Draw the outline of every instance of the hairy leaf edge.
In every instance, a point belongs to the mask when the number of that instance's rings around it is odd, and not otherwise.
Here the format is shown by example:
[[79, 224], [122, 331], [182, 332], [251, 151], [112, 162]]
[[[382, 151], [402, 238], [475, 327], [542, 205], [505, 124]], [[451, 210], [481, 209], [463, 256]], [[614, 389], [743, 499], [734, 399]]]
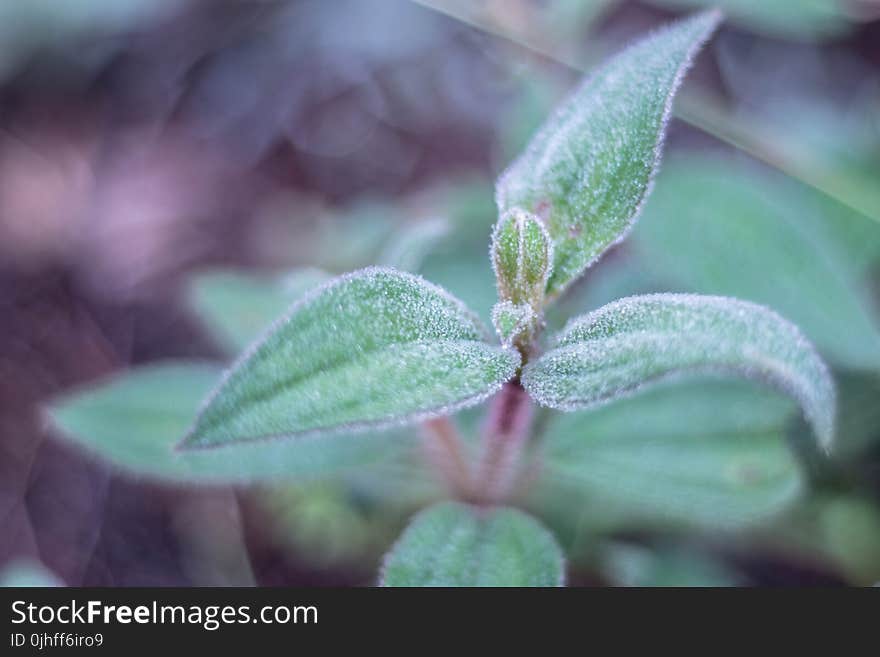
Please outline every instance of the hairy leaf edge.
[[[504, 382], [512, 377], [521, 363], [521, 357], [516, 350], [491, 344], [489, 334], [479, 317], [462, 301], [443, 288], [418, 275], [383, 266], [371, 266], [338, 276], [311, 290], [293, 304], [281, 317], [266, 328], [261, 336], [256, 340], [223, 372], [218, 383], [201, 404], [191, 428], [175, 447], [175, 451], [216, 449], [235, 444], [293, 438], [303, 438], [334, 434], [342, 432], [360, 433], [368, 431], [397, 428], [451, 414], [482, 402], [500, 390]], [[332, 288], [363, 276], [372, 276], [377, 274], [393, 274], [425, 286], [456, 305], [470, 321], [483, 338], [487, 347], [496, 349], [510, 358], [510, 372], [507, 378], [479, 394], [468, 397], [457, 402], [386, 420], [346, 423], [298, 432], [269, 434], [225, 441], [217, 445], [195, 443], [193, 438], [202, 416], [221, 392], [229, 380], [263, 345], [274, 333], [282, 328], [302, 307]], [[480, 345], [480, 341], [451, 341], [456, 342], [472, 342]]]
[[[724, 13], [719, 9], [712, 9], [694, 15], [689, 18], [695, 20], [701, 16], [706, 16], [709, 22], [700, 37], [693, 42], [677, 72], [665, 100], [661, 120], [661, 127], [653, 148], [652, 166], [645, 189], [630, 219], [615, 239], [593, 258], [584, 265], [579, 275], [550, 290], [553, 274], [548, 277], [548, 301], [558, 297], [609, 251], [628, 237], [641, 214], [645, 204], [653, 189], [654, 183], [662, 161], [664, 144], [675, 97], [687, 73], [691, 69], [698, 54], [717, 29], [724, 18]], [[561, 102], [556, 110], [545, 121], [545, 125], [551, 124], [574, 97], [592, 84], [596, 75], [617, 56], [643, 40], [651, 38], [662, 32], [670, 26], [664, 26], [651, 31], [646, 35], [642, 35], [607, 59], [605, 64], [596, 69]], [[496, 188], [496, 205], [501, 213], [514, 208], [505, 208], [502, 202], [500, 190], [501, 184], [518, 162], [518, 157], [500, 174]], [[554, 262], [554, 271], [559, 269]]]
[[[661, 383], [683, 380], [698, 374], [723, 375], [733, 372], [748, 380], [759, 382], [781, 391], [800, 402], [801, 394], [779, 378], [758, 374], [749, 367], [710, 365], [680, 368], [667, 373], [641, 380], [633, 385], [615, 391], [613, 395], [586, 402], [571, 402], [563, 404], [550, 404], [529, 384], [530, 374], [544, 357], [575, 350], [578, 345], [572, 344], [552, 349], [525, 367], [522, 376], [522, 382], [532, 398], [542, 406], [566, 412], [596, 409], [619, 399], [631, 398], [646, 388]], [[819, 442], [827, 455], [833, 448], [837, 401], [834, 380], [826, 363], [813, 344], [803, 333], [798, 326], [770, 308], [750, 301], [733, 299], [739, 303], [765, 312], [793, 331], [818, 365], [830, 399], [832, 410], [829, 427], [819, 427], [807, 417], [817, 435]], [[635, 299], [665, 298], [670, 296], [698, 298], [712, 302], [731, 301], [730, 297], [707, 295], [659, 293], [624, 297], [579, 317], [570, 319], [563, 329], [553, 339], [556, 346], [579, 326], [590, 321], [600, 311], [606, 311]], [[806, 416], [802, 405], [801, 413]]]

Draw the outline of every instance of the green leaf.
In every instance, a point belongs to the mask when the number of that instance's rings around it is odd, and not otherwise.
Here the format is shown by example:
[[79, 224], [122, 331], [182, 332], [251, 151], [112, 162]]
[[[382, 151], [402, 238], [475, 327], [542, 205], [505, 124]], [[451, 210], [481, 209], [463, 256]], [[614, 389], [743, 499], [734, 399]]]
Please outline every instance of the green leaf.
[[834, 430], [835, 398], [834, 385], [826, 366], [810, 344], [795, 326], [767, 308], [730, 298], [675, 294], [657, 294], [622, 299], [571, 321], [557, 339], [555, 348], [524, 369], [522, 383], [539, 403], [552, 408], [571, 410], [593, 406], [630, 394], [655, 381], [694, 371], [726, 371], [765, 381], [783, 390], [799, 402], [823, 447], [830, 450]]
[[854, 369], [880, 369], [880, 313], [868, 290], [867, 271], [880, 243], [880, 225], [827, 200], [800, 185], [751, 164], [730, 161], [721, 157], [690, 154], [667, 160], [632, 241], [647, 268], [676, 288], [703, 294], [734, 296], [770, 306], [797, 324], [832, 362]]
[[479, 508], [457, 503], [442, 503], [427, 509], [416, 516], [384, 560], [381, 581], [382, 586], [407, 587], [422, 586], [445, 587], [509, 586], [560, 586], [564, 584], [564, 557], [553, 536], [533, 518], [518, 510], [507, 508]]
[[[554, 415], [543, 438], [538, 456], [541, 467], [531, 503], [544, 516], [559, 516], [563, 523], [575, 523], [576, 532], [620, 531], [634, 528], [680, 526], [714, 529], [734, 529], [770, 518], [799, 498], [805, 482], [793, 451], [786, 444], [786, 430], [794, 407], [784, 396], [757, 390], [745, 382], [701, 378], [697, 381], [669, 382], [635, 397], [618, 400], [599, 409]], [[566, 545], [572, 556], [582, 550], [577, 533]]]
[[310, 290], [325, 282], [329, 276], [318, 269], [305, 268], [294, 270], [281, 276], [269, 276], [234, 270], [220, 270], [208, 271], [197, 274], [190, 280], [187, 296], [188, 303], [220, 345], [230, 354], [238, 354], [263, 333], [291, 304]]
[[520, 362], [517, 352], [483, 343], [485, 332], [471, 313], [456, 299], [418, 277], [388, 269], [370, 268], [338, 278], [305, 298], [227, 373], [220, 386], [210, 397], [182, 447], [210, 447], [233, 442], [400, 424], [451, 412], [486, 399], [514, 374]]
[[240, 444], [213, 450], [175, 451], [174, 446], [192, 425], [201, 402], [218, 381], [222, 371], [220, 365], [192, 362], [171, 362], [142, 367], [111, 378], [91, 387], [67, 393], [52, 402], [46, 412], [56, 435], [129, 472], [153, 478], [178, 481], [241, 482], [265, 479], [299, 481], [323, 478], [351, 468], [399, 457], [411, 444], [401, 432], [364, 435], [355, 439], [347, 435], [326, 436], [320, 440], [303, 440], [294, 446], [283, 442], [267, 442]]
[[556, 294], [572, 282], [606, 250], [625, 236], [638, 214], [656, 171], [673, 96], [694, 56], [720, 21], [720, 13], [712, 11], [700, 14], [662, 29], [628, 48], [587, 79], [541, 128], [526, 150], [497, 181], [496, 200], [502, 214], [519, 207], [544, 219], [554, 246], [554, 267], [548, 283], [547, 294]]

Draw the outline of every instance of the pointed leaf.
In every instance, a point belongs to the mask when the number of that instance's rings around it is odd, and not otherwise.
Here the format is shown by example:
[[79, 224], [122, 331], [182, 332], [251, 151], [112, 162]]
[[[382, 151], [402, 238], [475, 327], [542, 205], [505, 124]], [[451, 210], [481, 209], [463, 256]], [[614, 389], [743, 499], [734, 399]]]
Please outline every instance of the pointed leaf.
[[173, 447], [192, 425], [200, 404], [222, 375], [222, 366], [203, 362], [171, 362], [146, 366], [118, 375], [91, 387], [67, 393], [52, 402], [46, 412], [56, 436], [83, 448], [118, 467], [141, 476], [178, 481], [243, 482], [269, 479], [299, 481], [328, 477], [350, 468], [392, 459], [402, 454], [410, 443], [400, 431], [364, 435], [353, 441], [349, 435], [337, 435], [315, 440], [305, 440], [294, 445], [284, 442], [264, 442], [233, 445], [219, 449], [178, 452]]
[[338, 278], [306, 297], [231, 369], [207, 403], [183, 447], [211, 447], [231, 442], [405, 423], [478, 403], [493, 393], [513, 375], [520, 362], [517, 352], [483, 343], [485, 331], [467, 309], [449, 294], [417, 277], [388, 269], [371, 268]]
[[764, 307], [730, 298], [675, 294], [657, 294], [622, 299], [570, 322], [558, 338], [555, 348], [524, 369], [523, 384], [540, 404], [568, 411], [596, 405], [633, 392], [655, 381], [691, 371], [727, 371], [762, 380], [779, 387], [798, 401], [824, 448], [829, 449], [832, 441], [835, 409], [835, 389], [826, 366], [810, 344], [795, 326]]
[[753, 387], [748, 382], [700, 377], [693, 381], [677, 381], [659, 385], [638, 396], [614, 401], [600, 408], [554, 415], [541, 442], [539, 461], [541, 466], [530, 505], [546, 517], [559, 517], [562, 523], [576, 523], [577, 534], [566, 542], [573, 554], [591, 547], [594, 541], [578, 534], [635, 529], [690, 527], [713, 529], [734, 529], [765, 520], [789, 506], [804, 491], [804, 478], [794, 453], [786, 443], [787, 427], [796, 408], [785, 396]]
[[499, 179], [496, 191], [497, 204], [502, 214], [519, 207], [544, 219], [554, 245], [554, 267], [547, 287], [548, 294], [558, 293], [576, 278], [609, 247], [624, 237], [635, 219], [648, 192], [658, 162], [672, 100], [687, 67], [720, 20], [720, 13], [712, 11], [699, 14], [658, 31], [623, 51], [586, 80], [541, 128], [526, 150]]
[[189, 285], [187, 302], [225, 351], [233, 355], [240, 353], [256, 339], [299, 298], [328, 279], [329, 275], [317, 269], [305, 268], [291, 271], [282, 276], [268, 276], [233, 270], [220, 270], [201, 272], [192, 278]]
[[383, 586], [406, 587], [424, 586], [443, 587], [509, 586], [561, 586], [564, 582], [564, 557], [553, 536], [533, 518], [518, 510], [506, 508], [479, 508], [457, 503], [442, 503], [429, 508], [416, 516], [384, 560], [381, 582]]

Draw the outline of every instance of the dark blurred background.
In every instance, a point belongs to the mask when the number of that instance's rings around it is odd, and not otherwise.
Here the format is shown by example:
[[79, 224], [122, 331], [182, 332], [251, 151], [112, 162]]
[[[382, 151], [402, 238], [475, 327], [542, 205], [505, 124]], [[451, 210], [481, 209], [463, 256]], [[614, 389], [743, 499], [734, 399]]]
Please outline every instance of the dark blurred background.
[[[373, 579], [376, 557], [315, 562], [304, 543], [278, 538], [270, 505], [257, 504], [250, 490], [159, 484], [121, 473], [51, 437], [41, 421], [40, 406], [63, 390], [148, 362], [177, 357], [221, 358], [222, 353], [184, 304], [182, 290], [190, 272], [212, 265], [237, 265], [270, 271], [301, 264], [345, 268], [321, 261], [322, 225], [365, 204], [398, 209], [424, 194], [466, 180], [487, 212], [477, 231], [484, 241], [493, 217], [491, 183], [551, 105], [579, 76], [566, 62], [586, 68], [641, 33], [702, 3], [523, 0], [418, 3], [401, 0], [276, 1], [260, 0], [23, 0], [0, 4], [0, 526], [0, 564], [25, 558], [41, 562], [68, 585], [367, 584]], [[692, 74], [681, 110], [691, 122], [673, 121], [670, 146], [727, 149], [737, 140], [756, 156], [846, 196], [798, 151], [826, 135], [817, 118], [787, 142], [769, 127], [810, 110], [833, 119], [857, 114], [875, 141], [857, 140], [865, 148], [879, 145], [880, 33], [877, 3], [786, 3], [732, 2], [731, 18]], [[825, 564], [758, 551], [735, 560], [746, 581], [760, 584], [843, 583], [847, 578]], [[862, 210], [880, 209], [868, 183], [857, 197]], [[590, 569], [572, 574], [574, 583], [603, 582], [603, 576]], [[323, 251], [334, 252], [351, 238], [344, 228]]]

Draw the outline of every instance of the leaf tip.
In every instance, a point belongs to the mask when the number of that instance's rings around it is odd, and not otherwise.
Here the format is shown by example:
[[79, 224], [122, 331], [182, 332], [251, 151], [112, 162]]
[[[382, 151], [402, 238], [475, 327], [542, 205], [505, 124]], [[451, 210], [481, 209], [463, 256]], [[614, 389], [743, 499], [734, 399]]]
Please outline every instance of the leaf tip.
[[193, 425], [182, 438], [172, 445], [172, 451], [177, 455], [188, 452], [205, 449], [211, 446], [209, 441], [199, 431], [199, 424], [202, 414], [200, 410]]

